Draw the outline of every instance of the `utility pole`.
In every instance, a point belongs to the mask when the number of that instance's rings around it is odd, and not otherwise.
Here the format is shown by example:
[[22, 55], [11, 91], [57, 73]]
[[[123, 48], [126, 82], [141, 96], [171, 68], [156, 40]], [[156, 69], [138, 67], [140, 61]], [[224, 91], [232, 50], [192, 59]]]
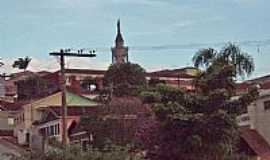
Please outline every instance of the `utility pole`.
[[66, 93], [66, 86], [65, 67], [65, 57], [96, 57], [95, 50], [90, 50], [89, 53], [84, 53], [85, 49], [81, 49], [76, 52], [72, 52], [72, 50], [70, 49], [64, 49], [66, 50], [61, 49], [60, 52], [52, 52], [48, 54], [51, 56], [56, 56], [60, 57], [60, 69], [61, 75], [60, 82], [62, 98], [62, 114], [62, 143], [66, 150], [67, 140], [67, 124], [66, 120], [67, 114], [67, 110]]

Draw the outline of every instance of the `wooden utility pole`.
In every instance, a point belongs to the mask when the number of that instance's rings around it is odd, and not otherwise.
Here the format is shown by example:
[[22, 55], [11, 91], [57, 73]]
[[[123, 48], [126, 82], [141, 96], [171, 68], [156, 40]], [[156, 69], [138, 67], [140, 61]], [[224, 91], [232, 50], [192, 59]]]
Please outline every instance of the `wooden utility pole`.
[[66, 56], [71, 57], [95, 57], [95, 51], [93, 50], [89, 51], [89, 54], [83, 53], [85, 51], [82, 49], [78, 50], [78, 52], [71, 52], [71, 49], [67, 49], [65, 50], [61, 49], [60, 52], [52, 52], [48, 54], [52, 56], [56, 56], [60, 57], [60, 68], [61, 76], [60, 81], [62, 97], [62, 113], [61, 111], [62, 117], [62, 143], [66, 149], [67, 139], [67, 124], [66, 119], [67, 115], [67, 111], [66, 92], [66, 86], [65, 67], [65, 58]]

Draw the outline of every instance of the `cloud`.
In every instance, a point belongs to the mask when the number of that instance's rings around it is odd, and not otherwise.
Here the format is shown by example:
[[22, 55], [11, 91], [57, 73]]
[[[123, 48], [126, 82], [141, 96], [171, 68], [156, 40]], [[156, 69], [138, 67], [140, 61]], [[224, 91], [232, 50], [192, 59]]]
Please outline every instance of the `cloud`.
[[249, 7], [253, 6], [257, 4], [258, 0], [232, 0], [237, 4], [241, 6], [248, 7]]
[[160, 6], [168, 4], [168, 3], [164, 1], [148, 0], [112, 0], [113, 3], [120, 3], [124, 4], [122, 3], [131, 4], [140, 5], [155, 6]]
[[226, 19], [223, 17], [208, 17], [210, 18], [198, 19], [185, 20], [183, 21], [177, 22], [172, 26], [177, 28], [179, 27], [182, 28], [193, 26], [195, 25], [202, 24], [212, 22], [222, 21]]
[[[107, 69], [110, 64], [109, 62], [105, 62], [99, 61], [93, 59], [81, 58], [67, 58], [66, 61], [66, 68], [86, 69]], [[41, 59], [33, 57], [29, 65], [27, 70], [38, 72], [39, 71], [54, 71], [59, 70], [60, 66], [59, 65], [59, 60], [56, 58]], [[0, 68], [0, 72], [3, 73], [12, 73], [19, 72], [19, 70], [12, 67], [13, 62], [17, 59], [4, 59], [1, 61], [3, 61], [5, 65]]]

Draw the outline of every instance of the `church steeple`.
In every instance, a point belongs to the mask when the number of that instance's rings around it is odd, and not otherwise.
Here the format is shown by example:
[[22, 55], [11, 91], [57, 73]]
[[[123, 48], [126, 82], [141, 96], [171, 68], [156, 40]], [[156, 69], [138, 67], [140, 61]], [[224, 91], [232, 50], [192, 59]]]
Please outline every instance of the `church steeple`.
[[118, 19], [117, 24], [117, 35], [115, 40], [116, 46], [123, 45], [124, 42], [121, 32], [120, 19]]
[[121, 28], [120, 23], [120, 19], [118, 19], [117, 24], [117, 33], [120, 34], [121, 34], [121, 29], [120, 26]]
[[117, 24], [117, 33], [115, 41], [115, 47], [112, 48], [112, 63], [124, 63], [128, 62], [128, 47], [124, 46], [124, 40], [121, 33], [120, 19], [118, 19]]

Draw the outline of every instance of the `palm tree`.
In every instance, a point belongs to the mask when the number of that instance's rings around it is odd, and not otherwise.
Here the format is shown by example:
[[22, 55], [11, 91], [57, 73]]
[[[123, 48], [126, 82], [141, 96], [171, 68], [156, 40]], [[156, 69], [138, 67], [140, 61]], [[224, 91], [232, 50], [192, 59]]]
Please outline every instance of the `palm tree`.
[[199, 50], [192, 59], [195, 67], [200, 68], [207, 69], [209, 66], [214, 65], [229, 65], [233, 66], [234, 72], [234, 77], [240, 76], [242, 77], [246, 76], [250, 76], [252, 72], [253, 72], [255, 67], [253, 59], [250, 55], [242, 51], [241, 51], [240, 47], [232, 43], [229, 43], [219, 52], [212, 48], [204, 49]]
[[14, 62], [12, 66], [14, 68], [23, 69], [25, 71], [27, 68], [31, 60], [31, 58], [29, 58], [28, 56], [24, 58], [18, 58], [18, 60], [14, 61]]
[[2, 62], [2, 58], [0, 56], [0, 67], [1, 67], [5, 64]]

